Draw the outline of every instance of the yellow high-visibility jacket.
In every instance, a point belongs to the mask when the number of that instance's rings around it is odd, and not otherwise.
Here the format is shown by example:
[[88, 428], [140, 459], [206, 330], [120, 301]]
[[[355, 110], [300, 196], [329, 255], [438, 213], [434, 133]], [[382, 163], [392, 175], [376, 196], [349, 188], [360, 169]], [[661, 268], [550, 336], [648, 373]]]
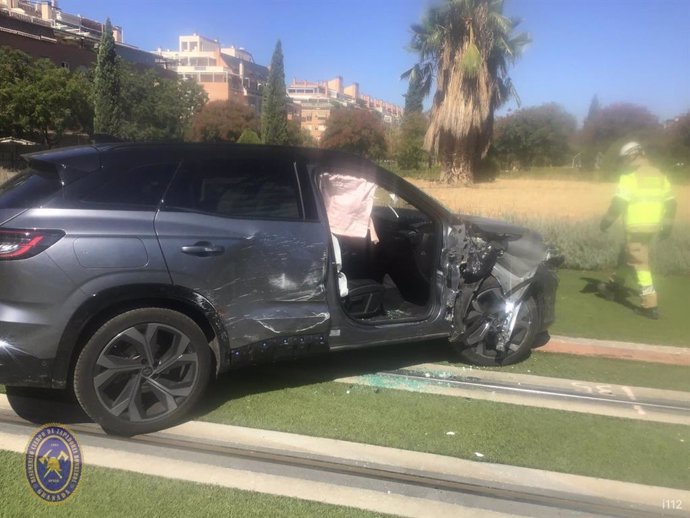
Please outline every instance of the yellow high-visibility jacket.
[[622, 175], [619, 181], [615, 196], [625, 201], [627, 205], [624, 217], [625, 227], [628, 232], [635, 233], [641, 233], [656, 232], [660, 230], [664, 218], [665, 204], [674, 198], [669, 181], [666, 176], [657, 169], [651, 166], [644, 166], [631, 173]]

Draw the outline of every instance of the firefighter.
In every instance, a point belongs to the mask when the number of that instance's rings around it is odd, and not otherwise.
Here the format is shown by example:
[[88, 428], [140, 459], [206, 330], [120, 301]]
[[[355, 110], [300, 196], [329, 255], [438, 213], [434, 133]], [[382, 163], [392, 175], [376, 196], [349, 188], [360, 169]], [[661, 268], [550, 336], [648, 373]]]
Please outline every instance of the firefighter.
[[620, 257], [618, 270], [607, 284], [601, 284], [598, 289], [605, 298], [612, 300], [618, 294], [624, 292], [626, 274], [634, 272], [641, 300], [641, 307], [636, 310], [640, 315], [653, 319], [658, 319], [657, 295], [654, 286], [649, 261], [650, 242], [657, 233], [660, 240], [670, 237], [676, 210], [676, 201], [671, 192], [670, 184], [666, 176], [651, 164], [641, 145], [636, 142], [628, 142], [622, 146], [619, 154], [624, 164], [625, 173], [621, 175], [617, 189], [606, 214], [601, 221], [600, 227], [603, 233], [610, 227], [619, 216], [623, 216], [626, 237]]

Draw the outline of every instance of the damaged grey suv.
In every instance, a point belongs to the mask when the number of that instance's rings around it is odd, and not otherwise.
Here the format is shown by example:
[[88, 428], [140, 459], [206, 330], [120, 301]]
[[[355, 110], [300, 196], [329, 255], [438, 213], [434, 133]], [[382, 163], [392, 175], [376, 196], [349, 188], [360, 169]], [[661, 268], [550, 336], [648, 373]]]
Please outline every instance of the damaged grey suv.
[[557, 257], [548, 250], [540, 236], [526, 229], [484, 219], [456, 215], [401, 178], [365, 160], [333, 151], [264, 146], [118, 143], [70, 148], [27, 155], [28, 168], [0, 187], [0, 382], [13, 388], [30, 386], [73, 390], [82, 408], [108, 432], [129, 435], [153, 431], [176, 424], [197, 403], [210, 378], [239, 366], [359, 347], [446, 338], [464, 360], [481, 365], [507, 365], [527, 358], [532, 348], [548, 340], [547, 328], [553, 321]]

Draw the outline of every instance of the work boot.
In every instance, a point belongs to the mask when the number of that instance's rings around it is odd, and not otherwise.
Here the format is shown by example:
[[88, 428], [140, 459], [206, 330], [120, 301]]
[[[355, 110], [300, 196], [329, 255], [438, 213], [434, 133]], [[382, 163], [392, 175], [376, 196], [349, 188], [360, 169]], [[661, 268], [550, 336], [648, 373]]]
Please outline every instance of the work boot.
[[656, 320], [660, 319], [658, 309], [657, 307], [646, 308], [640, 307], [636, 309], [636, 313], [640, 315], [650, 319]]

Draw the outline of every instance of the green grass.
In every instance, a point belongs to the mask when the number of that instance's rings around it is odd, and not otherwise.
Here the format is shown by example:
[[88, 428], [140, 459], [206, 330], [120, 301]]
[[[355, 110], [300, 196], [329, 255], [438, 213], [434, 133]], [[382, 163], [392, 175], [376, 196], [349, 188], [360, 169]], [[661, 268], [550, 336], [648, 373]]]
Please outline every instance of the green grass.
[[476, 460], [475, 451], [484, 454], [483, 460], [488, 461], [677, 488], [690, 487], [690, 474], [687, 461], [690, 451], [690, 427], [582, 414], [445, 396], [438, 396], [328, 382], [309, 382], [306, 378], [276, 367], [242, 371], [223, 378], [206, 398], [206, 413], [201, 419], [213, 422], [276, 430], [394, 447]]
[[[441, 341], [345, 352], [302, 361], [245, 369], [225, 375], [210, 389], [198, 411], [197, 418], [213, 422], [269, 429], [376, 444], [477, 460], [473, 452], [483, 453], [486, 461], [673, 487], [689, 487], [690, 479], [687, 463], [690, 441], [690, 427], [652, 423], [489, 402], [335, 383], [336, 378], [394, 369], [425, 362], [440, 362], [448, 359], [448, 346]], [[577, 357], [536, 352], [528, 362], [507, 368], [508, 371], [629, 385], [688, 390], [687, 368], [625, 361]], [[445, 434], [454, 430], [455, 436]]]
[[329, 516], [347, 518], [371, 517], [384, 515], [349, 508], [220, 487], [173, 480], [87, 465], [76, 494], [62, 505], [45, 504], [33, 494], [25, 478], [22, 455], [0, 450], [0, 517], [39, 516], [46, 514], [53, 516], [89, 517], [132, 516], [162, 516], [169, 518], [196, 516], [213, 517], [316, 517]]
[[489, 370], [577, 380], [631, 386], [684, 391], [690, 392], [690, 382], [689, 367], [633, 361], [549, 353], [542, 353], [537, 351], [533, 353], [529, 360], [516, 365], [493, 368], [473, 368], [484, 370]]
[[[672, 276], [666, 277], [656, 276], [655, 283], [658, 294], [661, 319], [654, 321], [642, 317], [634, 313], [631, 308], [615, 302], [610, 302], [598, 297], [596, 293], [581, 293], [588, 284], [588, 279], [606, 280], [608, 275], [598, 272], [585, 272], [562, 270], [559, 273], [560, 283], [557, 294], [556, 311], [556, 322], [551, 329], [552, 333], [578, 337], [605, 339], [663, 345], [690, 347], [690, 319], [688, 315], [688, 305], [690, 290], [690, 277]], [[631, 297], [630, 302], [637, 304], [636, 297]]]

